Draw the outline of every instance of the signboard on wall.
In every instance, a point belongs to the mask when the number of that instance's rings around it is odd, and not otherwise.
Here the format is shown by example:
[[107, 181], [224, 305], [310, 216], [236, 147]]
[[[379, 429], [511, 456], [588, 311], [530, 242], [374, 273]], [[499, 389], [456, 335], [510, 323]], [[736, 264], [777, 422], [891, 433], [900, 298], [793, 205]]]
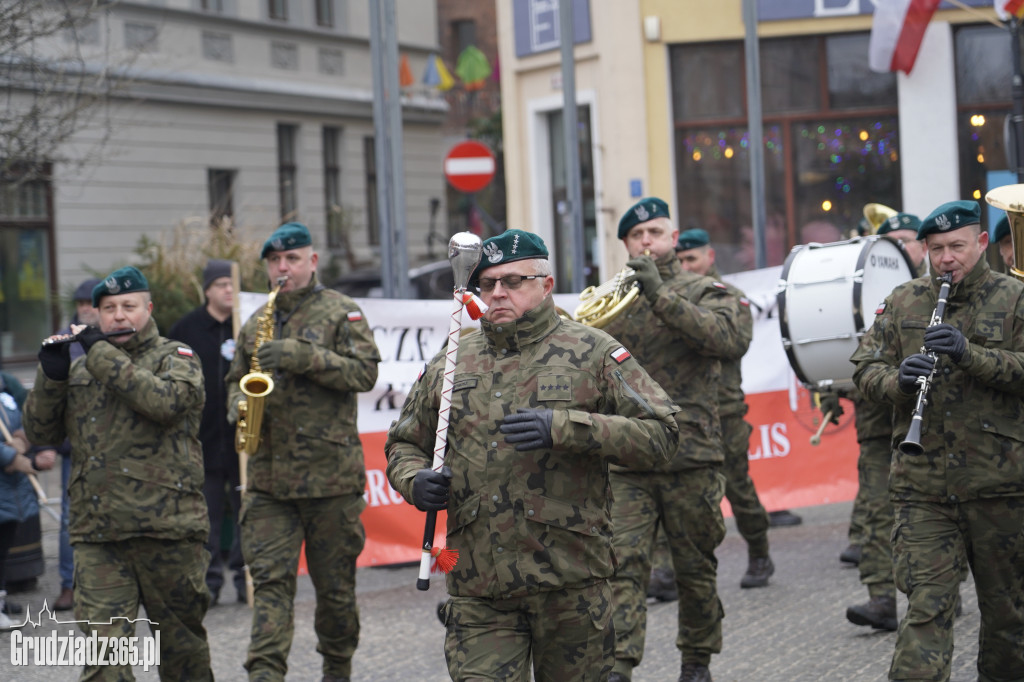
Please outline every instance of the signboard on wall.
[[[851, 16], [873, 14], [876, 4], [884, 0], [757, 0], [758, 21], [765, 21]], [[958, 4], [982, 8], [993, 8], [992, 0], [958, 0]], [[956, 5], [944, 1], [939, 5], [939, 9], [957, 9]]]
[[[539, 53], [559, 49], [561, 44], [559, 0], [513, 0], [513, 19], [516, 56], [520, 58]], [[574, 44], [591, 42], [590, 8], [589, 0], [566, 0], [572, 2], [572, 17]]]

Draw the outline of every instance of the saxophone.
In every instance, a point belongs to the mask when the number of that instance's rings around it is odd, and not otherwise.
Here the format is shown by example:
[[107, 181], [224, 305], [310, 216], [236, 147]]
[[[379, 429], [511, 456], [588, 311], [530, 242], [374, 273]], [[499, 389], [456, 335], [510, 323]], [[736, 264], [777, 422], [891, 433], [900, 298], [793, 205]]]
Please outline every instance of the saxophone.
[[274, 390], [274, 381], [270, 375], [262, 371], [257, 356], [257, 351], [264, 342], [272, 340], [274, 336], [274, 319], [275, 299], [287, 278], [283, 277], [277, 280], [277, 284], [269, 294], [265, 306], [256, 323], [256, 333], [250, 365], [250, 372], [241, 378], [239, 386], [246, 398], [239, 401], [235, 443], [236, 450], [251, 455], [255, 454], [259, 446], [262, 421], [266, 397]]

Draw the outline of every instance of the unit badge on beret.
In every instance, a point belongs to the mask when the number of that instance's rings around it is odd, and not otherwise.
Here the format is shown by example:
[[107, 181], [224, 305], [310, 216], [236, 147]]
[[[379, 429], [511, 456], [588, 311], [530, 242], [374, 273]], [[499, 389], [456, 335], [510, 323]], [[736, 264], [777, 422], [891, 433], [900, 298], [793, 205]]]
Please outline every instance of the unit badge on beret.
[[120, 286], [115, 278], [111, 276], [104, 281], [104, 285], [110, 294], [118, 294], [120, 291]]
[[275, 251], [284, 251], [284, 244], [282, 238], [274, 238], [271, 243]]
[[935, 218], [937, 227], [941, 230], [948, 230], [952, 226], [949, 217], [943, 214], [942, 214]]
[[634, 212], [637, 218], [641, 222], [646, 222], [650, 217], [650, 215], [644, 206], [640, 205], [635, 208]]
[[496, 244], [493, 243], [483, 246], [483, 252], [491, 264], [498, 263], [503, 259], [503, 254]]

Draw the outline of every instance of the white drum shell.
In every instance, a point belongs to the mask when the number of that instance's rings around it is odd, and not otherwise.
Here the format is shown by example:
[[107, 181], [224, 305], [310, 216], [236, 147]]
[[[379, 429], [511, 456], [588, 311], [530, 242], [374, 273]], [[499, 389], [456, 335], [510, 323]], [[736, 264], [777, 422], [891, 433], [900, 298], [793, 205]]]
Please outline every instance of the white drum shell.
[[895, 286], [913, 278], [913, 267], [903, 245], [880, 235], [827, 244], [812, 244], [794, 247], [784, 266], [777, 295], [783, 344], [792, 367], [801, 382], [813, 389], [852, 388], [854, 366], [849, 360], [864, 333], [872, 324], [878, 307]]

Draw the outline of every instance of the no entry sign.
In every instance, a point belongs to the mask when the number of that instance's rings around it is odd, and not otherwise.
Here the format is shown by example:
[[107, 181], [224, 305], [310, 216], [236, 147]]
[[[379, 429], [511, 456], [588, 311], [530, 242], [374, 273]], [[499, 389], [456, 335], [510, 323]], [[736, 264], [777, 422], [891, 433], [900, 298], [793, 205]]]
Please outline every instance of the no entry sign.
[[487, 186], [495, 175], [495, 158], [490, 149], [482, 143], [470, 140], [458, 143], [448, 152], [444, 162], [444, 171], [447, 181], [457, 190], [468, 193], [476, 192]]

